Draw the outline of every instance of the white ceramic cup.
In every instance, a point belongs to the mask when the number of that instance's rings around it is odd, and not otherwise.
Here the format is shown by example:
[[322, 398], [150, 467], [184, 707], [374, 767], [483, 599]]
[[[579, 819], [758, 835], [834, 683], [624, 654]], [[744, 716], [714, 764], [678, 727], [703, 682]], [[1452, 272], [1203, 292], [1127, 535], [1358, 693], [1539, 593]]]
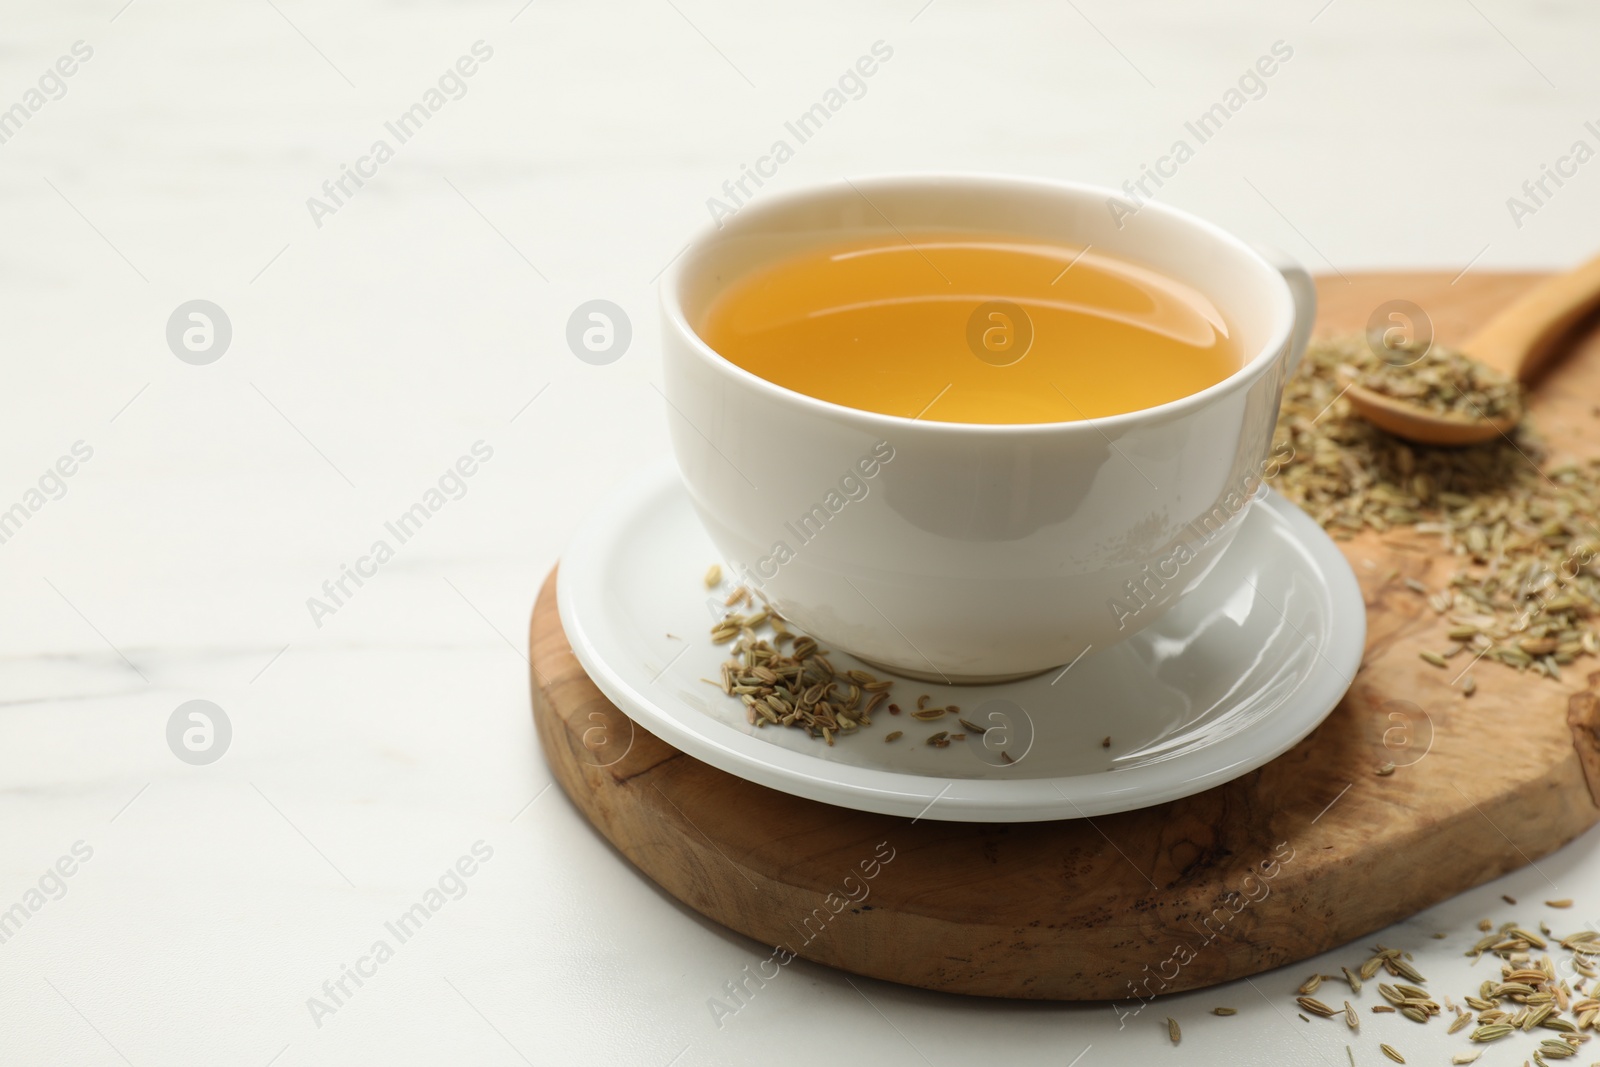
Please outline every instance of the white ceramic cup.
[[[1153, 202], [1129, 216], [1112, 190], [1063, 182], [980, 175], [863, 178], [760, 199], [699, 235], [662, 283], [665, 395], [675, 456], [695, 507], [736, 581], [748, 584], [819, 642], [913, 677], [962, 682], [1018, 677], [1070, 663], [1081, 653], [1113, 644], [1149, 624], [1201, 581], [1227, 547], [1272, 467], [1271, 442], [1283, 385], [1310, 336], [1315, 300], [1311, 277], [1292, 260], [1277, 263], [1209, 222]], [[1207, 389], [1152, 408], [1091, 420], [1037, 424], [981, 424], [922, 421], [853, 409], [788, 390], [737, 367], [711, 349], [697, 331], [710, 303], [731, 280], [799, 250], [867, 234], [952, 229], [1012, 233], [1094, 249], [1144, 264], [1202, 292], [1220, 309], [1247, 360], [1235, 373]]]

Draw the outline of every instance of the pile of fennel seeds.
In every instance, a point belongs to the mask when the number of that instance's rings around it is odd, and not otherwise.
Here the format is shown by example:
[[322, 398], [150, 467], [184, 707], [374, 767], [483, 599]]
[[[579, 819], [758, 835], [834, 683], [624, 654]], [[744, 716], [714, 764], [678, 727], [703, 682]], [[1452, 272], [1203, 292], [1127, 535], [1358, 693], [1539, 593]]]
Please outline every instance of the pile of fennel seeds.
[[1440, 414], [1470, 419], [1521, 415], [1523, 394], [1518, 383], [1504, 374], [1443, 345], [1413, 341], [1390, 345], [1381, 359], [1363, 337], [1348, 337], [1319, 342], [1328, 355], [1339, 360], [1338, 374], [1341, 381], [1359, 380], [1366, 389]]
[[[1348, 984], [1350, 996], [1358, 998], [1382, 969], [1398, 981], [1376, 984], [1383, 1001], [1369, 1008], [1373, 1014], [1395, 1013], [1424, 1026], [1437, 1016], [1447, 1019], [1447, 1033], [1462, 1033], [1476, 1047], [1455, 1054], [1450, 1062], [1458, 1065], [1475, 1063], [1486, 1045], [1523, 1033], [1539, 1041], [1530, 1059], [1538, 1067], [1577, 1056], [1593, 1035], [1600, 1016], [1600, 999], [1589, 985], [1600, 973], [1600, 933], [1587, 929], [1558, 937], [1541, 921], [1538, 934], [1511, 921], [1497, 928], [1486, 918], [1477, 925], [1484, 936], [1465, 954], [1472, 958], [1495, 957], [1501, 962], [1499, 978], [1487, 978], [1458, 1005], [1448, 995], [1438, 999], [1420, 985], [1427, 980], [1416, 970], [1408, 953], [1380, 946], [1355, 972], [1345, 966], [1341, 976], [1313, 974], [1296, 990], [1296, 1005], [1309, 1015], [1340, 1020], [1352, 1031], [1360, 1030], [1359, 1016], [1348, 998], [1339, 1009], [1328, 1003], [1324, 982]], [[1567, 951], [1569, 957], [1559, 966], [1548, 953], [1553, 943]], [[1407, 1062], [1384, 1044], [1385, 1055], [1395, 1062]], [[1570, 908], [1571, 900], [1546, 901], [1550, 907]]]
[[[728, 657], [721, 665], [719, 680], [704, 679], [744, 703], [747, 722], [757, 727], [774, 726], [797, 728], [832, 747], [838, 737], [854, 734], [873, 723], [873, 714], [883, 707], [892, 715], [901, 714], [899, 706], [889, 702], [894, 682], [859, 669], [839, 670], [831, 661], [829, 652], [808, 635], [792, 633], [776, 610], [764, 603], [758, 607], [749, 589], [741, 585], [724, 601], [729, 610], [710, 630], [713, 643], [730, 645]], [[920, 696], [909, 718], [929, 723], [960, 712], [958, 705], [930, 706], [930, 696]], [[967, 733], [941, 730], [924, 737], [924, 743], [938, 749], [966, 739]], [[706, 586], [713, 587], [721, 580], [719, 566], [706, 573]], [[964, 730], [981, 734], [985, 729], [958, 719]], [[885, 736], [886, 743], [899, 740], [905, 733], [896, 729]], [[748, 615], [734, 609], [742, 607], [754, 608]]]
[[1287, 383], [1267, 474], [1271, 485], [1314, 517], [1335, 539], [1348, 539], [1368, 529], [1382, 534], [1405, 529], [1437, 540], [1440, 550], [1458, 561], [1446, 588], [1431, 590], [1414, 581], [1406, 584], [1451, 623], [1447, 646], [1421, 654], [1429, 664], [1458, 673], [1451, 661], [1465, 652], [1461, 667], [1477, 657], [1559, 678], [1559, 668], [1600, 652], [1595, 616], [1600, 602], [1600, 461], [1551, 465], [1526, 421], [1508, 438], [1463, 448], [1434, 448], [1406, 443], [1360, 419], [1341, 395], [1356, 350], [1367, 348], [1364, 339], [1313, 340], [1295, 377]]

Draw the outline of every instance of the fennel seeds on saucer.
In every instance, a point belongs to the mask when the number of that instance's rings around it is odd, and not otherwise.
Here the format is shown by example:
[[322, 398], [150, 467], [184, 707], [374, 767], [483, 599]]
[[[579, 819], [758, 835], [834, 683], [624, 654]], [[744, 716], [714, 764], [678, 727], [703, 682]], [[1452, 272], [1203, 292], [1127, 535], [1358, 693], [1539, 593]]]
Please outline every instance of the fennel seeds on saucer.
[[[721, 665], [719, 680], [703, 679], [744, 703], [747, 722], [759, 728], [770, 725], [797, 728], [832, 747], [837, 739], [871, 726], [873, 713], [886, 703], [891, 714], [899, 714], [899, 705], [888, 703], [894, 680], [879, 678], [865, 670], [835, 668], [828, 652], [809, 636], [789, 630], [778, 611], [765, 604], [746, 615], [735, 608], [755, 605], [755, 598], [747, 587], [739, 586], [723, 602], [730, 610], [709, 629], [713, 643], [730, 645], [729, 656]], [[959, 706], [928, 707], [931, 697], [925, 694], [918, 698], [913, 718], [927, 723], [960, 712]], [[923, 740], [926, 745], [944, 749], [966, 735], [939, 730]], [[890, 743], [905, 735], [898, 729], [884, 737]], [[1008, 763], [1015, 762], [1004, 752], [1000, 753]]]

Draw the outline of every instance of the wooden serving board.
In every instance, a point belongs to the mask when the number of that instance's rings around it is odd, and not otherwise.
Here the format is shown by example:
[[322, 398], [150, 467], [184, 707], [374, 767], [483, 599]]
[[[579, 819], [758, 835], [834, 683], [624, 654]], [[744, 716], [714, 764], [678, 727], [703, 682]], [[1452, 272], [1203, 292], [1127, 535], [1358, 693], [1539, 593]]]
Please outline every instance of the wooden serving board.
[[[1234, 979], [1324, 952], [1556, 850], [1600, 818], [1600, 661], [1581, 660], [1558, 682], [1489, 663], [1476, 667], [1477, 693], [1468, 699], [1417, 652], [1445, 647], [1444, 622], [1403, 582], [1408, 576], [1439, 589], [1454, 566], [1426, 537], [1367, 534], [1342, 544], [1362, 584], [1368, 611], [1367, 656], [1349, 694], [1311, 737], [1268, 765], [1200, 795], [1139, 811], [1088, 820], [1008, 825], [951, 824], [858, 813], [757, 786], [688, 757], [628, 721], [591, 683], [572, 654], [559, 623], [552, 572], [534, 606], [530, 637], [534, 715], [553, 774], [583, 813], [636, 866], [684, 904], [768, 947], [861, 974], [948, 992], [1043, 999], [1131, 1001]], [[1388, 299], [1409, 299], [1429, 311], [1438, 338], [1457, 341], [1538, 278], [1530, 275], [1395, 274], [1322, 280], [1319, 333], [1358, 331]], [[1533, 406], [1542, 433], [1578, 456], [1600, 455], [1600, 339], [1590, 335], [1541, 384]], [[615, 763], [596, 743], [632, 738]], [[1391, 760], [1400, 766], [1386, 777], [1374, 771]]]

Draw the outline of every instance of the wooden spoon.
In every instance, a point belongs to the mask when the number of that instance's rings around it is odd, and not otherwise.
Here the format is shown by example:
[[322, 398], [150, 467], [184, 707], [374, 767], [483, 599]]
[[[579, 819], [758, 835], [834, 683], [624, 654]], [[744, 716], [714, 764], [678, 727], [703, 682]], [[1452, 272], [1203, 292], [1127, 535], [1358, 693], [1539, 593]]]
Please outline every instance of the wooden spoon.
[[[1463, 347], [1467, 355], [1525, 384], [1551, 361], [1571, 328], [1600, 303], [1600, 256], [1569, 272], [1545, 279], [1489, 320]], [[1494, 418], [1464, 416], [1437, 412], [1378, 392], [1353, 381], [1344, 393], [1359, 416], [1397, 436], [1424, 444], [1451, 446], [1479, 443], [1510, 432], [1521, 418], [1520, 410]]]

